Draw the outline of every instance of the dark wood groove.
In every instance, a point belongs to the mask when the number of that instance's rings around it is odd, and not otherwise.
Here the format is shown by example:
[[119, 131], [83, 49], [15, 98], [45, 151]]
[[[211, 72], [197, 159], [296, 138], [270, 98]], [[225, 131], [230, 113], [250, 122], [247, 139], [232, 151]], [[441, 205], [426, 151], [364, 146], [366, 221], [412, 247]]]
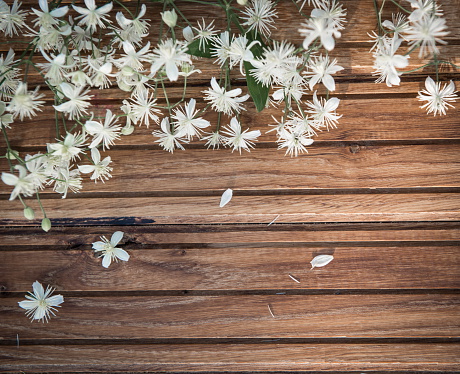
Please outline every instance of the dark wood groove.
[[[167, 344], [192, 345], [217, 344], [221, 345], [228, 344], [298, 344], [345, 344], [349, 345], [356, 344], [456, 344], [460, 343], [460, 337], [446, 337], [412, 338], [391, 337], [379, 338], [348, 338], [339, 337], [335, 338], [276, 338], [272, 339], [260, 338], [157, 338], [145, 339], [141, 338], [123, 339], [20, 339], [19, 346], [24, 345], [85, 345], [101, 346], [108, 345], [162, 345]], [[17, 339], [0, 339], [0, 346], [17, 346]]]

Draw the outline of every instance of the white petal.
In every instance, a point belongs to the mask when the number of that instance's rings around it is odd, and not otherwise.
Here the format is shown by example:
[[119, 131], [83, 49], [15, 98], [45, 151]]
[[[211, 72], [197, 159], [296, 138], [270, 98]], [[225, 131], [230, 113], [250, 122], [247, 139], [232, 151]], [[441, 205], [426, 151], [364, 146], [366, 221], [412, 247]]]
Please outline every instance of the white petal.
[[334, 258], [332, 255], [318, 255], [310, 262], [312, 266], [312, 269], [316, 267], [321, 267], [325, 266], [331, 262]]
[[86, 131], [92, 135], [96, 133], [100, 133], [103, 128], [102, 124], [96, 121], [86, 121], [85, 126]]
[[111, 256], [110, 254], [106, 254], [103, 258], [102, 265], [104, 268], [108, 268], [110, 266], [111, 262]]
[[408, 66], [409, 62], [407, 57], [405, 56], [397, 55], [393, 57], [392, 62], [393, 60], [393, 65], [397, 68], [404, 68]]
[[232, 198], [233, 193], [232, 189], [229, 188], [222, 194], [220, 203], [220, 207], [224, 207]]
[[40, 319], [44, 318], [46, 313], [45, 313], [47, 309], [43, 307], [38, 307], [35, 312], [33, 318], [34, 319], [40, 320]]
[[120, 242], [124, 234], [124, 233], [120, 231], [116, 231], [112, 236], [110, 242], [114, 247]]
[[437, 90], [436, 89], [436, 85], [434, 81], [431, 77], [428, 76], [426, 79], [425, 84], [426, 88], [430, 93], [435, 94]]
[[1, 178], [4, 183], [8, 185], [13, 186], [18, 182], [18, 177], [12, 174], [3, 172]]
[[168, 62], [170, 63], [166, 63], [166, 72], [167, 76], [170, 81], [177, 81], [179, 74], [178, 68], [174, 62]]
[[46, 299], [46, 302], [51, 306], [57, 306], [64, 302], [64, 299], [62, 295], [56, 295], [51, 297], [50, 297]]
[[115, 248], [114, 250], [114, 254], [115, 254], [117, 258], [123, 261], [128, 261], [130, 257], [130, 255], [124, 250], [120, 248]]
[[322, 78], [322, 82], [326, 88], [330, 91], [334, 91], [335, 89], [335, 83], [334, 79], [331, 75], [327, 74]]
[[38, 301], [32, 300], [23, 300], [25, 301], [18, 302], [19, 306], [24, 309], [29, 310], [34, 308], [38, 306]]
[[69, 98], [73, 98], [74, 96], [74, 90], [73, 86], [67, 83], [61, 83], [60, 86], [60, 88], [62, 92], [65, 96]]
[[33, 286], [33, 290], [35, 295], [39, 298], [43, 298], [44, 294], [44, 289], [40, 282], [36, 281], [35, 281], [32, 286]]
[[[78, 168], [80, 172], [84, 174], [91, 173], [95, 170], [95, 166], [93, 165], [78, 165]], [[92, 150], [96, 149], [97, 148], [93, 148]]]

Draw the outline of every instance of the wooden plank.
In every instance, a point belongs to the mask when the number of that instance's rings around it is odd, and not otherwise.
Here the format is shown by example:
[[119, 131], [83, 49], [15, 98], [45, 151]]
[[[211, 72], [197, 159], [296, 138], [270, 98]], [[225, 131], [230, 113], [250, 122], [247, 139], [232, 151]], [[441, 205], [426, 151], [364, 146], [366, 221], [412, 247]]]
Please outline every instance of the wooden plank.
[[437, 222], [415, 223], [379, 223], [307, 224], [293, 225], [279, 224], [278, 218], [269, 227], [268, 222], [257, 225], [173, 225], [127, 226], [61, 227], [54, 227], [48, 234], [39, 228], [27, 227], [18, 227], [0, 228], [0, 251], [7, 251], [53, 249], [64, 250], [79, 249], [97, 240], [102, 235], [108, 235], [112, 232], [125, 231], [121, 244], [133, 249], [142, 248], [147, 244], [156, 248], [161, 247], [182, 246], [223, 248], [237, 243], [250, 246], [261, 244], [267, 246], [279, 243], [285, 245], [296, 244], [328, 247], [342, 245], [406, 246], [414, 243], [419, 246], [442, 245], [460, 241], [460, 228], [458, 223]]
[[51, 372], [110, 371], [114, 372], [125, 371], [158, 371], [162, 370], [179, 372], [211, 370], [222, 372], [237, 370], [252, 372], [259, 370], [300, 370], [304, 372], [317, 372], [321, 370], [348, 370], [352, 371], [375, 370], [382, 370], [386, 372], [408, 370], [420, 372], [433, 371], [457, 370], [460, 363], [458, 352], [460, 348], [459, 344], [300, 344], [222, 344], [120, 345], [73, 345], [58, 346], [54, 345], [3, 347], [0, 352], [0, 370], [19, 372], [42, 371]]
[[[394, 97], [384, 99], [376, 98], [363, 100], [357, 99], [342, 99], [338, 112], [342, 115], [337, 128], [321, 132], [315, 138], [315, 143], [319, 144], [325, 141], [332, 142], [337, 142], [401, 140], [453, 139], [458, 140], [460, 132], [460, 108], [449, 109], [448, 115], [439, 117], [434, 122], [431, 116], [427, 116], [425, 111], [419, 108], [420, 102], [413, 98], [400, 98]], [[54, 122], [54, 110], [49, 104], [39, 116], [21, 123], [7, 131], [12, 148], [38, 146], [45, 147], [47, 143], [55, 142], [57, 137]], [[252, 130], [261, 130], [260, 142], [275, 143], [277, 135], [273, 132], [267, 133], [275, 123], [272, 117], [280, 118], [281, 111], [273, 108], [268, 108], [257, 114], [253, 104], [249, 104], [246, 111], [241, 114], [241, 121], [244, 127], [248, 127]], [[152, 132], [159, 127], [153, 123], [148, 129], [145, 125], [137, 127], [131, 136], [123, 136], [114, 143], [118, 146], [122, 145], [139, 146], [152, 146], [157, 138], [152, 136]], [[94, 108], [96, 114], [104, 115], [106, 108], [118, 113], [120, 105], [115, 102], [109, 102]], [[214, 113], [209, 113], [205, 116], [212, 124], [211, 130], [215, 128], [218, 116]], [[396, 121], [394, 115], [394, 109], [396, 105], [401, 106]], [[193, 141], [192, 144], [200, 144], [204, 147], [204, 141]], [[5, 144], [2, 136], [0, 144]], [[280, 151], [280, 156], [286, 152]]]
[[[361, 222], [384, 221], [437, 221], [460, 220], [460, 195], [456, 193], [384, 194], [319, 195], [265, 196], [238, 196], [237, 192], [232, 201], [224, 208], [219, 208], [220, 196], [127, 198], [117, 197], [62, 199], [55, 199], [44, 201], [44, 205], [51, 219], [66, 219], [68, 223], [89, 225], [100, 224], [112, 224], [117, 221], [117, 217], [131, 217], [128, 222], [167, 224], [240, 223], [259, 223], [270, 222], [279, 214], [278, 222]], [[38, 222], [24, 220], [22, 205], [17, 201], [12, 203], [3, 201], [2, 205], [3, 215], [0, 221], [0, 225], [36, 225]], [[38, 213], [39, 209], [35, 201], [27, 201]]]
[[[109, 272], [101, 267], [101, 259], [97, 258], [90, 244], [79, 250], [46, 251], [37, 249], [33, 251], [3, 251], [0, 266], [0, 287], [5, 291], [28, 291], [33, 281], [39, 280], [63, 291], [108, 291], [167, 290], [262, 290], [285, 289], [319, 290], [328, 289], [449, 289], [460, 288], [460, 269], [459, 246], [427, 247], [354, 247], [324, 248], [311, 246], [293, 247], [248, 247], [244, 245], [234, 245], [219, 249], [191, 248], [150, 249], [147, 243], [143, 249], [127, 249], [130, 255], [129, 262], [112, 264]], [[334, 254], [334, 261], [326, 267], [311, 272], [309, 261], [318, 254]], [[291, 273], [300, 283], [290, 278]]]
[[[456, 295], [423, 294], [419, 295], [302, 295], [298, 296], [278, 295], [204, 296], [132, 296], [66, 297], [56, 317], [44, 327], [42, 323], [31, 323], [17, 303], [24, 298], [13, 297], [3, 298], [0, 307], [2, 318], [0, 322], [0, 339], [15, 340], [18, 333], [21, 339], [42, 339], [41, 344], [46, 344], [46, 339], [99, 339], [218, 338], [327, 338], [345, 337], [350, 338], [398, 338], [458, 337], [460, 333], [459, 315], [460, 311], [460, 298]], [[269, 305], [275, 317], [270, 316]]]
[[[237, 191], [272, 191], [269, 195], [282, 193], [289, 190], [291, 194], [296, 190], [314, 193], [316, 189], [357, 189], [439, 187], [457, 187], [460, 182], [460, 163], [457, 162], [460, 148], [459, 144], [447, 144], [442, 146], [437, 145], [351, 146], [344, 147], [326, 146], [312, 147], [310, 153], [296, 157], [286, 157], [272, 149], [258, 148], [242, 156], [224, 149], [214, 151], [203, 149], [191, 149], [170, 154], [162, 150], [111, 150], [110, 155], [113, 161], [113, 178], [105, 183], [95, 183], [86, 176], [84, 186], [81, 192], [124, 193], [137, 193], [160, 192], [171, 193], [200, 191], [205, 194], [211, 191], [217, 195], [229, 187]], [[9, 196], [13, 187], [1, 183], [0, 192]], [[50, 187], [41, 193], [58, 196]], [[6, 168], [6, 163], [4, 159], [1, 164]]]

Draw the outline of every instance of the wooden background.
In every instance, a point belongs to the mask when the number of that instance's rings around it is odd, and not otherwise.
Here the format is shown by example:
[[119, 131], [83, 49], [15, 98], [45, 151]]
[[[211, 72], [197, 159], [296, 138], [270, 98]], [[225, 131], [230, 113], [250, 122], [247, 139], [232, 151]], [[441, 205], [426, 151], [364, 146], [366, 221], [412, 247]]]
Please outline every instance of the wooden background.
[[[255, 150], [240, 155], [227, 149], [206, 150], [200, 142], [187, 145], [187, 150], [168, 154], [155, 144], [151, 128], [139, 127], [132, 136], [122, 138], [111, 152], [115, 177], [106, 184], [85, 182], [83, 191], [64, 200], [54, 193], [44, 192], [41, 197], [54, 226], [49, 233], [42, 232], [37, 222], [24, 221], [19, 201], [8, 202], [10, 187], [0, 185], [0, 254], [0, 371], [49, 372], [111, 371], [218, 372], [322, 372], [454, 372], [460, 370], [460, 264], [459, 249], [460, 217], [459, 180], [460, 108], [450, 109], [446, 117], [427, 116], [416, 97], [431, 69], [405, 76], [399, 88], [375, 84], [367, 34], [375, 25], [372, 0], [343, 1], [348, 13], [348, 25], [332, 54], [345, 69], [338, 74], [336, 96], [341, 99], [339, 129], [321, 133], [307, 154], [292, 159], [276, 149], [273, 133], [265, 134], [277, 111], [270, 109], [257, 114], [252, 103], [242, 117], [243, 124], [263, 132]], [[57, 316], [47, 324], [31, 323], [17, 305], [35, 280], [51, 285], [66, 299]], [[46, 93], [49, 105], [38, 118], [13, 125], [14, 131], [8, 131], [12, 145], [23, 154], [44, 150], [43, 144], [55, 140], [50, 92]], [[115, 263], [105, 270], [91, 248], [91, 243], [118, 230], [126, 232], [121, 246], [132, 255], [128, 263]], [[449, 29], [447, 58], [460, 64], [460, 2], [452, 0], [442, 2]], [[280, 29], [273, 35], [300, 44], [298, 20], [289, 1], [278, 3]], [[203, 74], [194, 78], [189, 97], [198, 97], [217, 70], [214, 64], [196, 61]], [[126, 94], [114, 89], [108, 93], [92, 90], [100, 111], [117, 108]], [[223, 16], [214, 8], [179, 4], [191, 18], [215, 17], [219, 26]], [[310, 271], [309, 261], [317, 254], [333, 254], [335, 258], [328, 266]], [[219, 209], [220, 195], [228, 188], [235, 190], [232, 202]], [[440, 72], [443, 80], [453, 79], [459, 88], [460, 73], [445, 68]], [[148, 18], [155, 19], [162, 7], [148, 3]], [[178, 97], [181, 88], [170, 85], [169, 94]], [[235, 74], [234, 85], [246, 89], [242, 80]], [[28, 82], [32, 86], [40, 80], [32, 73]], [[409, 69], [422, 61], [412, 56]], [[0, 160], [1, 170], [8, 170], [4, 159]], [[3, 54], [10, 46], [1, 42]], [[301, 281], [294, 283], [289, 273]], [[22, 44], [11, 44], [19, 51]]]

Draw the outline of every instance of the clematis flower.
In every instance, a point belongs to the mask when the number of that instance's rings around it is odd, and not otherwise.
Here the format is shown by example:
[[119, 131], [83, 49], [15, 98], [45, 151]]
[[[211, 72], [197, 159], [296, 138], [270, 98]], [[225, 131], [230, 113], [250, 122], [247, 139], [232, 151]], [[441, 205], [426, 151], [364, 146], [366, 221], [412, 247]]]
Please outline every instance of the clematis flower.
[[420, 108], [426, 108], [428, 114], [432, 112], [434, 116], [439, 113], [439, 114], [446, 115], [447, 108], [454, 106], [449, 102], [453, 102], [458, 99], [453, 81], [450, 81], [450, 83], [445, 85], [441, 88], [441, 82], [435, 82], [431, 77], [427, 77], [425, 83], [425, 89], [418, 92], [417, 98], [421, 101], [428, 101]]
[[13, 118], [19, 117], [21, 121], [26, 117], [31, 118], [36, 115], [36, 111], [42, 111], [40, 108], [46, 101], [38, 100], [45, 96], [42, 94], [38, 94], [39, 86], [36, 87], [34, 91], [27, 91], [27, 83], [20, 82], [18, 85], [13, 97], [7, 107], [7, 110], [13, 114]]
[[20, 193], [24, 196], [31, 196], [36, 192], [36, 188], [34, 184], [33, 179], [28, 175], [25, 167], [21, 165], [16, 165], [15, 169], [19, 171], [19, 176], [9, 173], [3, 172], [1, 178], [4, 183], [11, 186], [15, 186], [10, 196], [9, 200], [14, 200]]
[[101, 160], [100, 151], [96, 148], [91, 148], [91, 155], [93, 163], [92, 165], [79, 165], [78, 168], [80, 172], [85, 174], [89, 173], [93, 173], [90, 178], [96, 182], [99, 178], [104, 184], [105, 180], [108, 180], [113, 176], [109, 173], [114, 169], [108, 166], [112, 162], [110, 155]]
[[111, 23], [111, 21], [105, 18], [112, 9], [113, 3], [111, 2], [101, 7], [97, 8], [94, 0], [84, 0], [86, 8], [81, 7], [72, 5], [73, 9], [82, 15], [75, 18], [77, 19], [81, 18], [79, 25], [87, 25], [90, 32], [96, 31], [97, 26], [104, 28], [106, 27], [104, 22]]
[[227, 135], [227, 140], [226, 138], [227, 145], [233, 147], [232, 151], [238, 150], [241, 155], [241, 150], [244, 149], [249, 152], [250, 148], [254, 148], [253, 143], [261, 134], [259, 130], [249, 131], [248, 133], [248, 129], [242, 131], [240, 122], [234, 116], [230, 122], [229, 126], [225, 127], [225, 131], [222, 132]]
[[200, 117], [195, 118], [198, 111], [195, 108], [196, 104], [196, 100], [192, 98], [185, 106], [183, 110], [179, 108], [175, 110], [175, 114], [171, 116], [175, 121], [175, 125], [179, 137], [186, 137], [189, 141], [195, 136], [201, 136], [200, 130], [206, 128], [210, 126], [210, 122]]
[[65, 301], [62, 295], [49, 296], [53, 293], [54, 289], [48, 286], [45, 292], [41, 283], [36, 280], [33, 284], [33, 293], [30, 292], [25, 296], [27, 300], [22, 301], [18, 303], [21, 308], [27, 310], [26, 315], [30, 317], [32, 321], [36, 320], [44, 322], [48, 322], [50, 315], [55, 315], [56, 307], [59, 307]]
[[39, 0], [39, 6], [41, 10], [40, 11], [33, 8], [30, 9], [35, 13], [37, 17], [34, 21], [35, 26], [44, 27], [48, 29], [55, 25], [59, 23], [59, 20], [55, 19], [65, 16], [69, 10], [68, 6], [66, 6], [52, 9], [50, 12], [47, 0]]
[[94, 96], [88, 95], [89, 91], [89, 88], [83, 92], [84, 87], [80, 86], [75, 86], [71, 84], [67, 83], [61, 83], [59, 86], [62, 93], [70, 100], [56, 106], [52, 105], [57, 111], [67, 113], [70, 120], [80, 117], [83, 113], [87, 114], [87, 109], [90, 105], [89, 100]]
[[108, 149], [114, 144], [114, 140], [116, 140], [120, 138], [121, 125], [115, 124], [116, 120], [116, 115], [113, 115], [111, 111], [107, 109], [105, 118], [104, 125], [97, 121], [86, 121], [85, 126], [86, 131], [93, 136], [93, 140], [89, 147], [89, 148], [93, 148], [97, 146], [102, 143], [103, 150]]
[[274, 23], [274, 17], [278, 17], [277, 13], [274, 9], [275, 4], [269, 0], [252, 0], [250, 6], [246, 6], [245, 11], [242, 11], [243, 16], [240, 17], [246, 21], [241, 25], [245, 26], [249, 26], [248, 31], [255, 29], [256, 36], [258, 32], [268, 38], [271, 33], [270, 27], [277, 28], [273, 25]]
[[311, 91], [317, 83], [322, 82], [326, 88], [330, 91], [335, 91], [335, 83], [334, 79], [332, 75], [344, 69], [342, 66], [336, 65], [337, 61], [335, 58], [331, 63], [328, 56], [323, 57], [321, 54], [319, 57], [314, 57], [311, 62], [309, 66], [310, 71], [308, 71], [304, 74], [310, 78], [309, 83]]
[[237, 97], [242, 93], [242, 89], [238, 88], [228, 91], [226, 89], [219, 86], [215, 77], [211, 78], [211, 88], [203, 92], [205, 95], [204, 100], [210, 101], [212, 105], [212, 108], [219, 112], [222, 112], [230, 115], [234, 112], [239, 113], [244, 108], [240, 104], [245, 101], [249, 98], [249, 95], [245, 95], [241, 97]]
[[157, 48], [153, 50], [153, 53], [151, 71], [152, 76], [155, 75], [160, 68], [164, 67], [167, 76], [170, 81], [177, 81], [179, 74], [178, 66], [185, 62], [192, 64], [190, 57], [186, 52], [187, 48], [186, 44], [168, 39], [159, 44]]
[[402, 40], [395, 38], [391, 39], [385, 38], [376, 52], [374, 54], [375, 61], [374, 62], [374, 68], [377, 70], [373, 72], [373, 75], [379, 74], [381, 76], [376, 80], [376, 84], [385, 80], [388, 87], [392, 87], [392, 85], [400, 85], [400, 80], [399, 76], [402, 75], [395, 68], [401, 69], [404, 68], [409, 64], [408, 60], [410, 56], [396, 55], [397, 50], [401, 44]]
[[105, 236], [101, 236], [102, 241], [99, 241], [92, 243], [92, 248], [97, 252], [101, 252], [100, 257], [103, 257], [102, 264], [103, 267], [108, 268], [113, 260], [117, 261], [119, 259], [123, 261], [129, 261], [130, 255], [126, 251], [120, 248], [116, 248], [122, 238], [124, 233], [120, 231], [116, 231], [111, 237], [110, 242]]
[[160, 126], [162, 131], [152, 131], [152, 135], [159, 138], [159, 139], [155, 141], [157, 143], [164, 148], [163, 149], [172, 153], [176, 148], [184, 150], [184, 148], [180, 142], [187, 142], [186, 139], [181, 138], [178, 133], [171, 130], [171, 126], [169, 122], [169, 118], [167, 117], [162, 119]]

